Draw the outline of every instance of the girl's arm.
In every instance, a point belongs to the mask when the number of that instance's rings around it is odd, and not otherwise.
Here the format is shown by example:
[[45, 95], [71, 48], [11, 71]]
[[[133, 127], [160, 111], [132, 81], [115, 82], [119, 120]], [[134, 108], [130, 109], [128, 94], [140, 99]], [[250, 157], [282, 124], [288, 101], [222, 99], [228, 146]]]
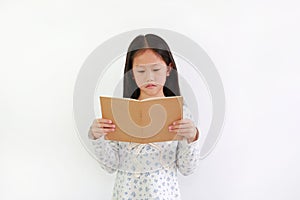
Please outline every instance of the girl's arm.
[[114, 131], [112, 127], [113, 127], [109, 120], [101, 119], [96, 119], [91, 127], [89, 131], [88, 136], [93, 147], [94, 153], [101, 167], [106, 171], [110, 173], [112, 173], [116, 171], [118, 167], [119, 163], [119, 157], [118, 153], [119, 149], [119, 143], [116, 141], [105, 140], [105, 138], [104, 138], [106, 134], [112, 134], [114, 133], [109, 133]]
[[191, 112], [188, 109], [184, 104], [183, 109], [183, 121], [188, 123], [185, 123], [185, 126], [188, 127], [190, 126], [190, 131], [185, 131], [189, 128], [186, 128], [184, 133], [187, 137], [180, 141], [178, 141], [177, 152], [177, 157], [176, 164], [179, 171], [184, 175], [188, 175], [193, 173], [198, 165], [199, 165], [200, 159], [200, 143], [199, 138], [200, 134], [198, 130], [193, 124], [194, 124]]

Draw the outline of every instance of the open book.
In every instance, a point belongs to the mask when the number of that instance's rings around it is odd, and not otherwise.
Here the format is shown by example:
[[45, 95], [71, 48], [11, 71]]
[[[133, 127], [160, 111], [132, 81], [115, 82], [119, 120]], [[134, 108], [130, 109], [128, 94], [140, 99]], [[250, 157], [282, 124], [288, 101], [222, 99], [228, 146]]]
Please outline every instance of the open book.
[[183, 97], [181, 96], [166, 97], [152, 98], [141, 100], [127, 98], [105, 97], [100, 95], [102, 118], [111, 119], [116, 126], [115, 132], [108, 133], [105, 138], [109, 140], [113, 140], [130, 142], [143, 143], [158, 142], [174, 140], [181, 140], [182, 136], [176, 136], [175, 132], [169, 132], [168, 128], [174, 121], [182, 119], [182, 113]]

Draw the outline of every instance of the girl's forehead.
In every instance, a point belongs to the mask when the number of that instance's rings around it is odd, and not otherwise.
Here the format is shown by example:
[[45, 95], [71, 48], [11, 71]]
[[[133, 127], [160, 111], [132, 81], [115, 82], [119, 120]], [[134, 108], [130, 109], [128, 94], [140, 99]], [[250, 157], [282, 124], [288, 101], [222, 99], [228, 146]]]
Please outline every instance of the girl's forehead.
[[136, 54], [133, 59], [133, 64], [143, 64], [160, 63], [164, 63], [164, 61], [160, 55], [152, 50], [145, 50], [141, 52]]

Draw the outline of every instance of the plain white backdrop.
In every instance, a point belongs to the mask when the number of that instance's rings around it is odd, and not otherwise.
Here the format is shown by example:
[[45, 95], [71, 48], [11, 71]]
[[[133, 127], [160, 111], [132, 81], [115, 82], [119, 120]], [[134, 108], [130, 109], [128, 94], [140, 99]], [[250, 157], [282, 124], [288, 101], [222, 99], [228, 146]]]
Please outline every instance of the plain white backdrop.
[[227, 103], [225, 124], [221, 138], [213, 152], [204, 160], [194, 174], [186, 177], [180, 176], [180, 188], [184, 200], [271, 200], [300, 199], [299, 185], [300, 181], [300, 133], [299, 129], [300, 97], [300, 63], [299, 59], [300, 47], [300, 18], [298, 1], [237, 0], [225, 1], [218, 0], [204, 1], [179, 0], [151, 1], [72, 1], [46, 0], [13, 1], [4, 0], [0, 2], [0, 171], [0, 200], [28, 199], [59, 200], [72, 199], [105, 200], [111, 198], [114, 176], [103, 171], [82, 145], [76, 131], [73, 116], [73, 91], [76, 77], [85, 59], [95, 48], [108, 39], [123, 32], [141, 28], [163, 28], [182, 33], [196, 42], [206, 51], [216, 65], [224, 85]]

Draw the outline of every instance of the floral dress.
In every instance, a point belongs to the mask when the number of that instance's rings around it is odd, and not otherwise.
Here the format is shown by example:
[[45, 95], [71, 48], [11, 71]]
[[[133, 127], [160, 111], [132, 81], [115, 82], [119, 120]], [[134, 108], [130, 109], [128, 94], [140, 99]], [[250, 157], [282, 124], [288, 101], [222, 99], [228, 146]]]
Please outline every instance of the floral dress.
[[[90, 140], [94, 148], [94, 152], [102, 168], [110, 173], [117, 172], [113, 192], [112, 200], [181, 200], [177, 177], [177, 171], [184, 175], [188, 175], [192, 173], [200, 162], [200, 149], [199, 136], [196, 141], [189, 143], [185, 140], [177, 141], [158, 142], [145, 144], [105, 140], [103, 136], [95, 140], [93, 140], [91, 135], [89, 135]], [[183, 118], [187, 118], [193, 120], [190, 112], [185, 105], [183, 107]]]

